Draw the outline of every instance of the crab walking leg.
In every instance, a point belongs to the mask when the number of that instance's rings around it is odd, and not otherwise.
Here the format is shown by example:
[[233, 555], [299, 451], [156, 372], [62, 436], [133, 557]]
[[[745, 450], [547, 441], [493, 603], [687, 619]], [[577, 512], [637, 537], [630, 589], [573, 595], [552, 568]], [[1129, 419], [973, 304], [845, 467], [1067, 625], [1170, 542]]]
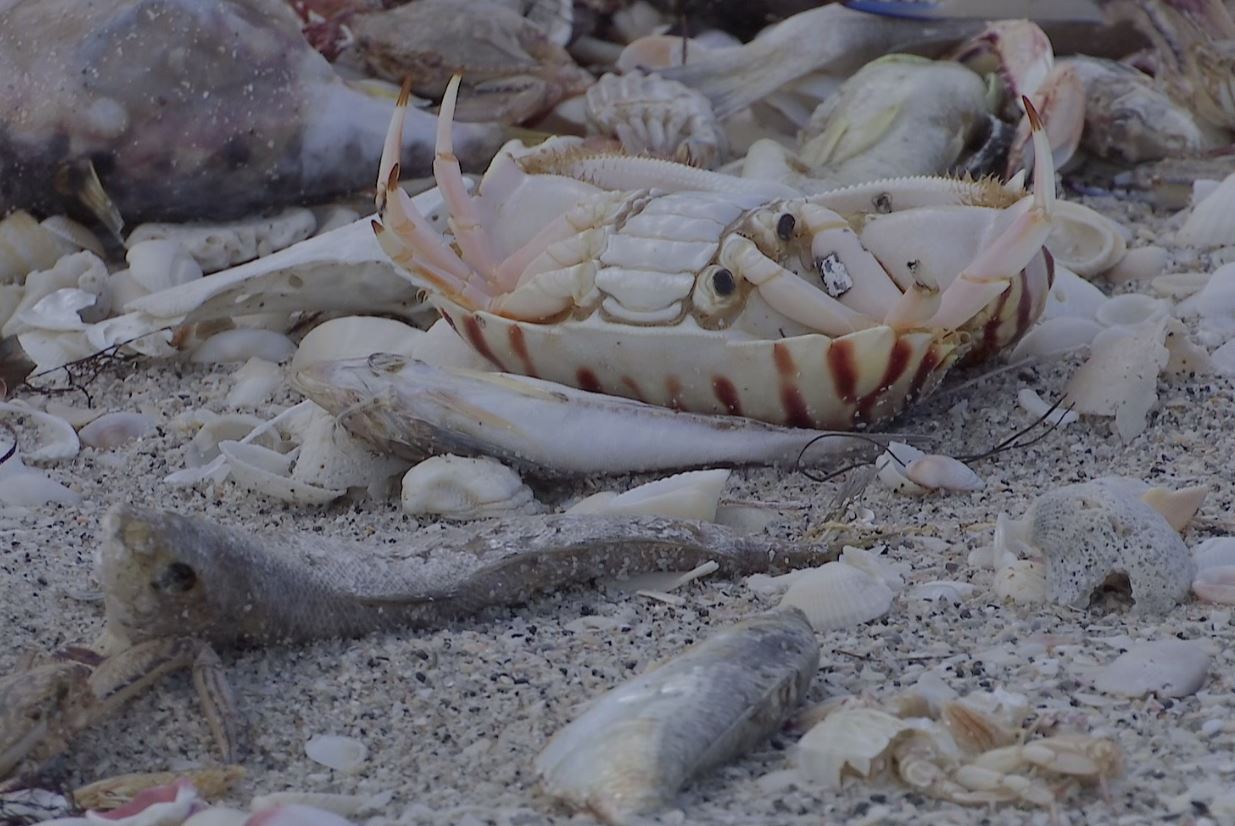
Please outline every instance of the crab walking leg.
[[750, 240], [740, 236], [732, 236], [725, 241], [720, 258], [722, 264], [757, 287], [760, 296], [773, 309], [794, 321], [830, 336], [841, 336], [874, 326], [874, 321], [809, 284], [762, 253]]
[[839, 273], [845, 280], [842, 303], [872, 318], [876, 318], [887, 306], [901, 298], [901, 290], [872, 253], [865, 249], [847, 221], [831, 210], [808, 201], [801, 206], [800, 213], [807, 231], [811, 234], [811, 255], [826, 281], [829, 273]]
[[468, 194], [459, 162], [453, 151], [452, 127], [461, 75], [455, 73], [448, 84], [439, 111], [435, 158], [433, 164], [434, 176], [448, 210], [450, 224], [464, 260], [486, 278], [492, 278], [498, 267], [498, 259], [476, 200]]
[[916, 328], [924, 325], [940, 308], [942, 293], [938, 286], [915, 281], [891, 307], [883, 319], [883, 323], [899, 331]]
[[1011, 285], [1012, 278], [1029, 264], [1040, 252], [1051, 230], [1055, 201], [1055, 169], [1049, 143], [1041, 120], [1029, 99], [1021, 98], [1031, 123], [1036, 161], [1034, 171], [1034, 195], [1009, 209], [1016, 216], [1002, 234], [977, 256], [943, 292], [939, 309], [927, 323], [933, 326], [956, 328], [968, 321]]
[[402, 133], [407, 107], [410, 100], [412, 78], [409, 74], [405, 79], [396, 102], [396, 107], [387, 131], [379, 166], [375, 195], [375, 206], [379, 213], [383, 210], [386, 198], [387, 186], [393, 168], [396, 164], [400, 155], [402, 143]]

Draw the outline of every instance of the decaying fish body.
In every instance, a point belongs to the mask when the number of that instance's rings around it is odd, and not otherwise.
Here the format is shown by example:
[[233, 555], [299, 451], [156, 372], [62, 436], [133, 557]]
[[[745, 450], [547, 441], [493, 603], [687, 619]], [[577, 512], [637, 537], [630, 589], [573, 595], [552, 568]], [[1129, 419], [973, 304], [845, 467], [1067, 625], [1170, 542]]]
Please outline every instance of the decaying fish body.
[[[13, 0], [0, 6], [0, 108], [6, 115], [0, 127], [0, 216], [17, 207], [45, 213], [63, 212], [62, 203], [85, 199], [93, 214], [111, 213], [110, 223], [235, 218], [280, 205], [325, 199], [371, 186], [371, 171], [380, 156], [390, 102], [351, 89], [301, 36], [297, 19], [282, 0], [103, 0], [84, 4], [75, 0]], [[500, 127], [480, 124], [456, 126], [459, 154], [464, 164], [485, 164], [501, 142]], [[406, 142], [409, 168], [427, 169], [434, 117], [417, 111]]]
[[443, 530], [425, 529], [397, 548], [333, 540], [308, 532], [252, 533], [176, 513], [117, 506], [105, 517], [97, 573], [102, 584], [109, 636], [133, 643], [175, 636], [190, 628], [201, 639], [216, 645], [276, 643], [356, 636], [384, 629], [437, 627], [492, 606], [515, 605], [539, 594], [590, 581], [658, 570], [689, 570], [711, 559], [729, 576], [815, 565], [836, 557], [839, 549], [741, 535], [719, 525], [670, 519], [561, 515], [512, 517]]
[[582, 716], [556, 734], [536, 760], [535, 767], [547, 792], [576, 808], [586, 810], [609, 824], [627, 823], [666, 805], [684, 783], [706, 770], [739, 756], [775, 732], [798, 705], [819, 666], [819, 645], [805, 616], [795, 607], [754, 616], [717, 633], [660, 666], [621, 685], [597, 700]]
[[834, 463], [838, 453], [866, 447], [868, 442], [840, 434], [803, 429], [785, 428], [747, 419], [693, 414], [517, 375], [437, 368], [420, 361], [383, 354], [371, 358], [313, 364], [292, 379], [310, 399], [338, 417], [343, 427], [381, 451], [417, 461], [435, 453], [491, 456], [540, 476], [660, 471], [747, 464], [780, 465]]
[[458, 113], [459, 120], [521, 123], [547, 111], [563, 98], [584, 91], [594, 78], [575, 64], [570, 55], [539, 26], [502, 3], [491, 0], [420, 0], [388, 10], [358, 15], [348, 23], [356, 42], [340, 59], [359, 61], [375, 74], [396, 83], [409, 76], [413, 79], [412, 91], [421, 97], [440, 99], [452, 74], [464, 74], [469, 90]]

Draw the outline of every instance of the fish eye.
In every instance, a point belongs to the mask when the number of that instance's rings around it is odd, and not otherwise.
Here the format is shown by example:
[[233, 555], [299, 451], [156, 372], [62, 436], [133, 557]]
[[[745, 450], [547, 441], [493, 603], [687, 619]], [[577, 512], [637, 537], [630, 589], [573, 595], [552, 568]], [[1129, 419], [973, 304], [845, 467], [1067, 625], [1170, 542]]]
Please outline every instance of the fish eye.
[[190, 590], [196, 585], [197, 575], [192, 567], [182, 562], [173, 562], [165, 567], [151, 583], [152, 587], [156, 590], [173, 593], [184, 593]]
[[796, 219], [791, 213], [785, 213], [780, 216], [777, 222], [776, 229], [777, 236], [783, 241], [787, 241], [791, 238], [796, 226]]
[[736, 282], [730, 270], [722, 268], [715, 271], [712, 277], [714, 290], [718, 296], [726, 297], [732, 294], [736, 288]]

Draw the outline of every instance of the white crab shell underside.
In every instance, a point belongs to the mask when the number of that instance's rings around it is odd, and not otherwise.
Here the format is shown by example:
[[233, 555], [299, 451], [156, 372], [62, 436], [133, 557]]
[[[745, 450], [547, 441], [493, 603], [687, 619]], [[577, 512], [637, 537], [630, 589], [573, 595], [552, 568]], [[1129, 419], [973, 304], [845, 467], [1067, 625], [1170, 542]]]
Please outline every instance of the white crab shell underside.
[[[856, 429], [882, 424], [933, 391], [953, 364], [977, 362], [1015, 342], [1039, 319], [1053, 276], [1053, 263], [1045, 249], [985, 309], [959, 329], [928, 328], [898, 331], [889, 326], [877, 326], [839, 337], [790, 329], [779, 338], [733, 329], [703, 328], [690, 313], [669, 312], [672, 319], [658, 323], [623, 323], [610, 313], [570, 316], [549, 322], [530, 322], [465, 307], [437, 293], [429, 298], [465, 341], [499, 370], [545, 379], [588, 390], [697, 413], [739, 415], [782, 425], [823, 429]], [[690, 290], [695, 275], [682, 273], [682, 299]], [[603, 255], [597, 285], [607, 280]]]

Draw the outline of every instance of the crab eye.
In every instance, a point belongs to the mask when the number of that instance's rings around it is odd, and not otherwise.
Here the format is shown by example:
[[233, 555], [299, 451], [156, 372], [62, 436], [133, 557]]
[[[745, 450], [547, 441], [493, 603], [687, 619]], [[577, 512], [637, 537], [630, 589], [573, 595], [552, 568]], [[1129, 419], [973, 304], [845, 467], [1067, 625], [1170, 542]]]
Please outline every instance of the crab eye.
[[792, 237], [796, 224], [796, 219], [791, 213], [785, 213], [780, 216], [777, 222], [776, 229], [777, 236], [783, 241], [787, 241]]
[[736, 282], [731, 271], [727, 269], [722, 268], [715, 271], [712, 276], [713, 286], [714, 291], [718, 296], [725, 297], [732, 295], [736, 288]]
[[165, 567], [151, 583], [152, 587], [156, 590], [173, 593], [184, 593], [190, 590], [195, 586], [197, 578], [195, 571], [191, 566], [181, 562], [173, 562]]

